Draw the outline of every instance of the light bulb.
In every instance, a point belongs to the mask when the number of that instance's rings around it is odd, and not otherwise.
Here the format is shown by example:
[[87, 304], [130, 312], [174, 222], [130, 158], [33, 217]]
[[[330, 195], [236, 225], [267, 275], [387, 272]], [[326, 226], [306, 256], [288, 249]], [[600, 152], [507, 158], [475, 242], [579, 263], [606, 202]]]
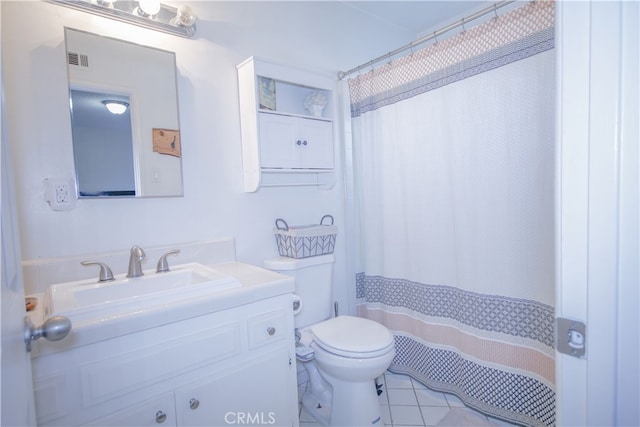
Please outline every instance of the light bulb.
[[185, 5], [178, 7], [176, 17], [172, 20], [171, 24], [187, 27], [191, 27], [195, 22], [196, 18], [190, 6]]
[[160, 11], [161, 7], [160, 1], [154, 0], [140, 0], [138, 3], [138, 7], [143, 16], [152, 17], [156, 15]]

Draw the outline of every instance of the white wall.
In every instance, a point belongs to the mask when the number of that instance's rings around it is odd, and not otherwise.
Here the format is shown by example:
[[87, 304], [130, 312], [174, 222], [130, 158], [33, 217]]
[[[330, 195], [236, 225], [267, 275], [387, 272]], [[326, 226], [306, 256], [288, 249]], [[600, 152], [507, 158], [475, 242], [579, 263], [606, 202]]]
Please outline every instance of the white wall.
[[[23, 260], [122, 250], [136, 244], [146, 247], [230, 236], [236, 238], [237, 260], [261, 265], [263, 259], [278, 255], [272, 231], [275, 218], [282, 217], [293, 224], [317, 222], [323, 214], [332, 213], [340, 230], [336, 251], [336, 297], [344, 303], [353, 281], [346, 275], [344, 225], [345, 207], [341, 165], [338, 171], [338, 184], [328, 192], [311, 187], [262, 189], [256, 193], [243, 193], [242, 187], [241, 149], [236, 65], [252, 54], [278, 62], [314, 69], [332, 76], [339, 70], [347, 69], [409, 41], [414, 36], [395, 28], [389, 32], [377, 27], [377, 40], [359, 38], [380, 23], [374, 21], [357, 23], [345, 8], [345, 16], [330, 16], [319, 2], [191, 2], [199, 19], [196, 39], [185, 39], [116, 22], [45, 2], [2, 1], [2, 49], [6, 96], [8, 140], [12, 146]], [[73, 169], [64, 40], [64, 26], [129, 40], [176, 52], [177, 60], [184, 175], [184, 197], [158, 199], [78, 200], [74, 210], [53, 212], [44, 200], [44, 178], [72, 178]]]

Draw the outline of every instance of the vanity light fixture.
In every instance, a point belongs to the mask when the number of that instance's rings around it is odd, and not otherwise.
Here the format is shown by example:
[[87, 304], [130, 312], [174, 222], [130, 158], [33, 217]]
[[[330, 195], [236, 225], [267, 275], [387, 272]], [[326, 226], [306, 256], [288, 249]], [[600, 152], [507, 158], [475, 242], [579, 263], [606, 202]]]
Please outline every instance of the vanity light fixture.
[[130, 105], [127, 102], [115, 100], [104, 100], [102, 102], [109, 111], [110, 112], [115, 115], [120, 115], [124, 113]]
[[104, 7], [111, 8], [113, 8], [113, 4], [115, 0], [97, 0], [96, 2], [100, 5]]
[[178, 8], [163, 4], [158, 0], [141, 0], [137, 1], [131, 0], [44, 0], [49, 2], [106, 17], [120, 21], [163, 32], [188, 38], [194, 37], [195, 31], [195, 24], [196, 18], [190, 6], [182, 6]]

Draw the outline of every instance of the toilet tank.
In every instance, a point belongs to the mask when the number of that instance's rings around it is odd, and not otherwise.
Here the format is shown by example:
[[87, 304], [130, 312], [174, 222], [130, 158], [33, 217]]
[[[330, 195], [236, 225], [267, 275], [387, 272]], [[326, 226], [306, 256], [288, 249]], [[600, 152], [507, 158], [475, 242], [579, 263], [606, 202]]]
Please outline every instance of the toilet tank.
[[294, 277], [295, 283], [295, 294], [302, 300], [302, 310], [295, 316], [294, 320], [296, 328], [303, 328], [310, 325], [330, 318], [332, 313], [332, 282], [333, 264], [335, 259], [333, 254], [329, 254], [299, 259], [284, 257], [273, 258], [264, 261], [264, 268]]

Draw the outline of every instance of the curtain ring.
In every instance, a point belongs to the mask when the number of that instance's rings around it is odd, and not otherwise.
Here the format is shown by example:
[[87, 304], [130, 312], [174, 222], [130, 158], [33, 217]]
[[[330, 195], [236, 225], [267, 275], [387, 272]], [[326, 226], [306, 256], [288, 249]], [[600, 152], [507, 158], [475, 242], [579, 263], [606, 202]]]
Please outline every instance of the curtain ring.
[[466, 31], [465, 23], [465, 19], [463, 17], [461, 20], [461, 24], [463, 29], [463, 33], [467, 32]]
[[434, 31], [434, 32], [433, 36], [435, 40], [435, 44], [436, 46], [439, 42], [437, 36], [437, 31]]
[[495, 15], [493, 19], [496, 20], [498, 19], [497, 8], [497, 3], [494, 3], [493, 7], [494, 11], [494, 15]]

